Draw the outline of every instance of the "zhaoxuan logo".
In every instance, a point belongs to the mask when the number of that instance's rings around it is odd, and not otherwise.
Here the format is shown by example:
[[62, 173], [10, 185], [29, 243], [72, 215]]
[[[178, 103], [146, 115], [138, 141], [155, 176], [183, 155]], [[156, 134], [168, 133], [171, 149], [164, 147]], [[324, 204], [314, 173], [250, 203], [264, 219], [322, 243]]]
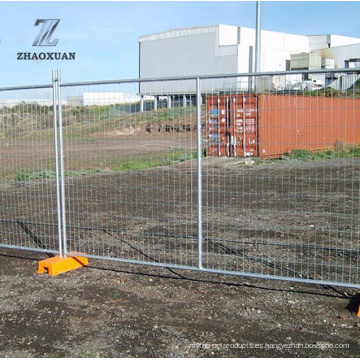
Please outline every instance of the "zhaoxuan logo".
[[[60, 19], [37, 19], [34, 26], [38, 26], [42, 24], [38, 34], [32, 46], [40, 47], [43, 46], [57, 46], [59, 39], [53, 39], [52, 41], [52, 36], [60, 21]], [[74, 52], [63, 53], [59, 52], [39, 52], [41, 53], [33, 52], [18, 52], [17, 55], [17, 60], [75, 60], [76, 53]]]
[[33, 44], [33, 46], [54, 46], [58, 43], [58, 39], [54, 40], [50, 42], [52, 34], [53, 34], [60, 21], [59, 19], [37, 19], [34, 26], [38, 26], [41, 22], [43, 24], [38, 35]]

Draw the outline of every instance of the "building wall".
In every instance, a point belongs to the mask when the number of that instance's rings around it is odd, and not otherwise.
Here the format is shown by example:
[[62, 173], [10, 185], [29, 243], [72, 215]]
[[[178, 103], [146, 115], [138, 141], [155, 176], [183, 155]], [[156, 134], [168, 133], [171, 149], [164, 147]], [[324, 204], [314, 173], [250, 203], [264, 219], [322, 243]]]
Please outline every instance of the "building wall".
[[287, 70], [286, 65], [286, 61], [290, 61], [291, 52], [285, 50], [267, 48], [263, 49], [262, 48], [261, 63], [261, 71], [265, 72], [268, 71], [285, 71]]
[[[140, 38], [140, 52], [141, 56], [140, 63], [140, 78], [168, 77], [200, 75], [238, 73], [238, 51], [236, 43], [237, 37], [236, 27], [226, 26], [210, 27], [207, 32], [201, 27], [198, 32], [194, 29], [190, 32], [178, 32], [178, 37], [170, 36], [166, 37], [165, 34], [159, 34], [155, 36]], [[195, 82], [182, 82], [181, 86], [176, 82], [164, 82], [162, 83], [153, 83], [141, 84], [141, 92], [151, 94], [160, 92], [164, 94], [167, 93], [182, 92], [195, 93]], [[214, 81], [211, 86], [221, 87], [223, 81]]]
[[[268, 48], [282, 50], [286, 50], [292, 52], [307, 52], [309, 49], [308, 37], [307, 36], [277, 32], [265, 30], [261, 30], [261, 46], [264, 48]], [[239, 34], [238, 39], [238, 43], [242, 45], [255, 46], [256, 29], [252, 28], [240, 27], [238, 29]]]
[[345, 61], [350, 59], [359, 58], [360, 58], [360, 43], [355, 44], [322, 49], [315, 50], [315, 52], [319, 54], [322, 58], [327, 58], [334, 59], [335, 63], [335, 68], [344, 68], [345, 66]]
[[249, 73], [253, 72], [255, 52], [255, 48], [253, 46], [243, 45], [238, 45], [238, 72], [241, 73]]
[[[0, 102], [0, 108], [9, 107], [11, 107], [19, 105], [22, 103], [31, 104], [35, 104], [43, 106], [53, 106], [53, 100], [51, 99], [31, 98], [16, 98], [14, 99], [2, 99]], [[62, 104], [66, 105], [66, 101], [62, 99]]]
[[331, 43], [331, 35], [313, 35], [315, 36], [310, 36], [308, 37], [309, 45], [309, 51], [311, 51], [319, 49], [328, 48]]
[[156, 37], [152, 36], [140, 38], [141, 49], [140, 70], [140, 77], [144, 78], [176, 76], [203, 75], [213, 73], [228, 73], [237, 72], [237, 65], [236, 61], [237, 53], [237, 33], [233, 31], [235, 27], [227, 26], [210, 27], [208, 32], [204, 32], [204, 28], [200, 28], [198, 33], [193, 29], [191, 33], [179, 32], [177, 36], [164, 36], [164, 34], [160, 34]]
[[221, 46], [233, 45], [237, 45], [238, 43], [238, 27], [234, 26], [223, 25], [219, 25], [218, 27], [219, 31], [218, 45]]
[[154, 41], [146, 41], [141, 44], [140, 78], [144, 78], [163, 77], [199, 74], [206, 74], [215, 70], [215, 38], [216, 32], [205, 34], [196, 34], [196, 35], [162, 39]]
[[348, 37], [344, 36], [336, 35], [331, 34], [330, 36], [331, 40], [330, 45], [331, 43], [331, 47], [336, 47], [340, 46], [351, 45], [359, 43], [360, 41], [358, 38]]
[[[261, 33], [261, 58], [260, 71], [266, 72], [267, 71], [283, 71], [287, 70], [286, 65], [286, 61], [290, 61], [291, 54], [293, 54], [310, 51], [307, 37], [299, 35], [289, 34], [263, 30]], [[252, 38], [255, 38], [255, 29], [249, 29], [252, 34]]]
[[[196, 75], [221, 74], [252, 71], [254, 65], [255, 29], [249, 28], [225, 25], [173, 30], [167, 32], [140, 37], [140, 77], [143, 78]], [[290, 60], [290, 53], [309, 52], [309, 44], [307, 36], [298, 35], [262, 30], [261, 34], [262, 62], [262, 71], [286, 70], [286, 60]]]
[[82, 106], [83, 104], [83, 96], [70, 96], [67, 98], [67, 102], [69, 106]]
[[[95, 105], [99, 106], [119, 104], [135, 103], [140, 101], [140, 96], [134, 93], [114, 92], [85, 92], [79, 96], [69, 96], [66, 103], [70, 106], [88, 106]], [[145, 100], [153, 100], [153, 97], [145, 97]]]
[[266, 49], [266, 48], [280, 50], [285, 51], [290, 53], [301, 52], [309, 52], [309, 45], [307, 36], [298, 35], [292, 34], [281, 33], [277, 32], [262, 30], [261, 43], [262, 47]]
[[327, 35], [312, 35], [308, 36], [309, 46], [309, 51], [324, 49], [341, 46], [356, 44], [360, 42], [360, 39], [356, 38], [330, 34], [325, 34]]
[[[234, 73], [252, 73], [255, 66], [255, 43], [256, 29], [225, 25], [215, 26], [181, 29], [140, 37], [140, 78], [169, 77], [179, 76], [214, 75]], [[334, 59], [335, 68], [345, 68], [344, 62], [350, 58], [360, 58], [360, 39], [329, 34], [308, 36], [261, 30], [261, 57], [260, 71], [264, 72], [288, 70], [287, 66], [292, 54], [309, 53], [313, 50], [323, 58]], [[195, 93], [195, 81], [188, 81], [174, 82], [168, 82], [140, 84], [140, 92], [150, 94]], [[243, 79], [235, 78], [227, 81], [221, 80], [206, 81], [202, 82], [203, 92], [219, 89], [229, 86], [236, 89], [244, 89]]]

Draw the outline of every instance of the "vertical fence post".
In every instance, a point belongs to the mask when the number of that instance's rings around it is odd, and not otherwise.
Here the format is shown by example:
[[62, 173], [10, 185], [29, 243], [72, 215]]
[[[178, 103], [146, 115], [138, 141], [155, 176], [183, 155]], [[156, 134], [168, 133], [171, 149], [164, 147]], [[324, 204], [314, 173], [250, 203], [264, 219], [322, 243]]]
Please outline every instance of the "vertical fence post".
[[58, 137], [58, 131], [57, 110], [58, 106], [57, 101], [57, 97], [58, 81], [55, 70], [53, 70], [52, 73], [53, 97], [53, 116], [54, 138], [55, 164], [56, 186], [56, 196], [57, 214], [58, 230], [59, 256], [63, 258], [63, 250], [62, 233], [61, 210], [61, 203], [60, 180], [59, 170]]
[[59, 148], [60, 170], [61, 196], [61, 207], [62, 229], [62, 233], [63, 249], [64, 255], [66, 258], [67, 248], [66, 222], [66, 214], [65, 191], [65, 186], [64, 163], [63, 141], [62, 120], [62, 114], [61, 91], [61, 74], [60, 70], [57, 70], [57, 79], [58, 89], [57, 94], [58, 98], [59, 120]]
[[56, 184], [57, 208], [58, 231], [59, 243], [59, 255], [51, 258], [40, 261], [38, 267], [38, 273], [42, 274], [47, 271], [49, 275], [53, 276], [76, 269], [83, 266], [88, 265], [88, 259], [83, 256], [71, 256], [67, 257], [66, 221], [64, 170], [63, 135], [62, 130], [62, 109], [61, 96], [60, 75], [60, 71], [53, 70], [52, 74], [53, 84], [53, 100], [54, 142], [55, 150]]
[[198, 191], [198, 268], [203, 270], [203, 247], [202, 224], [202, 146], [201, 142], [202, 138], [201, 110], [201, 106], [200, 79], [196, 78], [196, 93], [197, 115], [197, 169]]

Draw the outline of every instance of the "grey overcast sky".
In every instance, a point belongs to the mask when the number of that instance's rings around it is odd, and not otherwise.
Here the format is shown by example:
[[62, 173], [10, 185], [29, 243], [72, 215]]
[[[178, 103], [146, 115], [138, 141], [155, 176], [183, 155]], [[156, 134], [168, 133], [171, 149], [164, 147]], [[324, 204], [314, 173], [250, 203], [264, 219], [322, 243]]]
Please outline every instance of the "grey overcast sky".
[[[10, 2], [0, 1], [0, 87], [51, 83], [51, 69], [61, 69], [63, 81], [67, 82], [130, 78], [138, 78], [138, 37], [175, 28], [223, 24], [251, 27], [255, 27], [256, 1], [161, 1], [157, 2], [147, 1], [113, 1], [109, 2], [101, 1], [40, 1]], [[262, 29], [306, 35], [330, 33], [360, 38], [359, 16], [360, 12], [360, 1], [300, 1], [281, 1], [277, 2], [262, 1]], [[17, 52], [46, 52], [51, 47], [33, 47], [32, 45], [40, 30], [40, 26], [34, 26], [36, 19], [61, 19], [51, 39], [59, 39], [57, 46], [50, 49], [57, 52], [76, 52], [76, 61], [55, 60], [51, 61], [25, 61], [17, 60]]]

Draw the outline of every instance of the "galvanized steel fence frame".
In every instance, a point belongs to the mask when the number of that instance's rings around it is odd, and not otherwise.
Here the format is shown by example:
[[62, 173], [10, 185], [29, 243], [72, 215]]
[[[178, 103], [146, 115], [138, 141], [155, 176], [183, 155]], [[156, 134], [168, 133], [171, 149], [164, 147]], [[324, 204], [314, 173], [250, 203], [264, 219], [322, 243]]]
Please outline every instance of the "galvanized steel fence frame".
[[[247, 163], [240, 169], [241, 175], [231, 169], [239, 163], [229, 163], [230, 170], [222, 173], [224, 166], [217, 173], [215, 168], [219, 166], [219, 159], [222, 163], [222, 159], [207, 157], [205, 160], [203, 152], [209, 139], [204, 133], [204, 127], [209, 119], [208, 109], [202, 101], [212, 96], [220, 97], [219, 93], [230, 98], [234, 94], [239, 94], [245, 103], [244, 88], [250, 89], [247, 93], [259, 94], [264, 93], [270, 96], [271, 91], [267, 89], [260, 89], [261, 83], [257, 79], [267, 79], [273, 77], [283, 77], [292, 76], [297, 74], [305, 77], [312, 74], [327, 74], [335, 78], [335, 74], [360, 74], [360, 69], [342, 69], [338, 70], [327, 70], [292, 72], [273, 72], [257, 74], [231, 74], [212, 76], [199, 76], [153, 79], [138, 79], [69, 83], [61, 83], [60, 71], [53, 71], [52, 85], [27, 86], [29, 87], [0, 88], [0, 96], [7, 92], [28, 91], [44, 89], [52, 91], [53, 144], [53, 156], [54, 161], [52, 165], [55, 175], [56, 211], [53, 203], [49, 203], [46, 214], [53, 220], [56, 214], [56, 223], [52, 222], [40, 221], [41, 215], [33, 217], [29, 216], [30, 220], [26, 222], [26, 215], [22, 214], [19, 210], [22, 205], [15, 212], [21, 213], [20, 219], [8, 219], [4, 217], [0, 220], [0, 224], [22, 227], [21, 231], [25, 231], [27, 237], [34, 241], [37, 246], [30, 246], [29, 242], [20, 244], [15, 242], [19, 233], [6, 230], [2, 232], [2, 238], [0, 242], [0, 247], [35, 251], [56, 253], [62, 257], [77, 255], [78, 251], [83, 252], [90, 258], [119, 261], [134, 264], [176, 268], [187, 270], [197, 270], [215, 273], [246, 276], [268, 279], [273, 279], [327, 285], [354, 287], [360, 287], [359, 277], [360, 269], [358, 257], [360, 248], [359, 231], [357, 220], [352, 220], [350, 228], [350, 243], [341, 247], [340, 242], [336, 241], [333, 247], [331, 237], [336, 231], [340, 231], [339, 227], [329, 230], [325, 229], [324, 232], [328, 238], [328, 245], [322, 243], [317, 244], [317, 239], [322, 239], [320, 232], [309, 238], [306, 243], [290, 242], [292, 235], [282, 234], [287, 230], [280, 225], [273, 228], [279, 229], [280, 241], [274, 242], [270, 235], [257, 243], [250, 235], [248, 240], [234, 238], [235, 233], [249, 234], [253, 232], [262, 236], [273, 229], [266, 230], [266, 225], [270, 225], [272, 220], [265, 221], [265, 226], [256, 225], [256, 222], [248, 225], [254, 228], [244, 230], [241, 226], [233, 226], [233, 221], [235, 217], [235, 212], [227, 212], [234, 217], [228, 222], [222, 222], [223, 218], [219, 217], [220, 220], [216, 220], [217, 212], [229, 205], [233, 204], [232, 196], [238, 200], [244, 200], [249, 199], [250, 204], [252, 200], [245, 191], [254, 191], [256, 201], [260, 202], [261, 195], [265, 193], [266, 186], [265, 179], [269, 183], [273, 181], [281, 183], [281, 191], [275, 191], [274, 202], [279, 194], [286, 194], [293, 197], [296, 206], [298, 197], [304, 198], [304, 194], [287, 192], [282, 188], [291, 187], [292, 181], [299, 182], [308, 179], [303, 174], [308, 174], [309, 183], [316, 180], [307, 169], [293, 169], [279, 167], [279, 173], [271, 175], [271, 171], [277, 166], [264, 162], [259, 162], [258, 174], [254, 171], [254, 175], [246, 175]], [[73, 88], [75, 94], [81, 93], [81, 89], [97, 89], [102, 87], [106, 89], [111, 88], [121, 89], [127, 86], [136, 92], [140, 92], [142, 97], [140, 101], [140, 111], [143, 112], [143, 97], [154, 95], [154, 87], [159, 88], [158, 95], [169, 99], [176, 94], [183, 96], [193, 96], [196, 102], [190, 113], [185, 113], [185, 118], [192, 120], [193, 111], [196, 115], [196, 158], [192, 157], [193, 144], [191, 136], [185, 135], [185, 147], [180, 150], [181, 154], [176, 154], [184, 157], [185, 161], [180, 163], [185, 164], [184, 172], [190, 174], [185, 186], [190, 189], [189, 193], [179, 194], [186, 199], [190, 198], [191, 209], [187, 202], [183, 205], [177, 203], [176, 201], [158, 204], [154, 201], [151, 205], [152, 212], [157, 208], [172, 206], [181, 210], [185, 207], [185, 215], [171, 219], [171, 213], [164, 210], [164, 217], [169, 216], [162, 223], [169, 223], [167, 230], [176, 229], [176, 221], [184, 222], [186, 228], [185, 235], [180, 231], [147, 234], [140, 231], [134, 232], [143, 239], [135, 240], [131, 238], [130, 232], [116, 232], [116, 221], [122, 220], [116, 213], [119, 209], [112, 201], [108, 202], [111, 206], [115, 205], [114, 224], [110, 226], [93, 226], [97, 220], [88, 224], [83, 223], [85, 218], [79, 211], [75, 213], [76, 207], [81, 205], [81, 199], [86, 197], [86, 191], [90, 191], [89, 196], [93, 196], [95, 192], [94, 188], [103, 182], [107, 182], [106, 178], [109, 174], [115, 179], [113, 183], [121, 189], [127, 188], [117, 179], [118, 173], [101, 173], [97, 183], [91, 183], [90, 178], [97, 177], [91, 173], [84, 173], [84, 184], [79, 177], [69, 170], [71, 166], [69, 159], [76, 156], [76, 151], [72, 152], [72, 141], [76, 142], [79, 137], [84, 136], [83, 131], [87, 130], [86, 141], [79, 139], [79, 148], [85, 141], [91, 144], [83, 151], [89, 151], [92, 147], [91, 142], [96, 143], [97, 139], [93, 140], [90, 127], [79, 125], [76, 135], [65, 130], [64, 135], [64, 110], [65, 114], [65, 121], [74, 118], [76, 127], [77, 116], [83, 120], [91, 123], [92, 118], [99, 122], [90, 126], [100, 126], [104, 115], [99, 107], [99, 118], [84, 105], [69, 106], [63, 105], [64, 101], [63, 95], [64, 91], [68, 97], [72, 94]], [[343, 184], [358, 183], [358, 165], [356, 159], [346, 160], [351, 169], [351, 178], [341, 178], [341, 175], [337, 175], [338, 183], [331, 178], [329, 190], [325, 190], [325, 185], [321, 185], [322, 179], [325, 181], [325, 172], [328, 171], [332, 175], [335, 171], [340, 172], [344, 169], [337, 159], [330, 158], [330, 169], [325, 169], [325, 163], [311, 163], [311, 168], [319, 175], [322, 170], [324, 178], [320, 178], [320, 183], [314, 183], [317, 188], [324, 186], [324, 191], [316, 190], [315, 198], [319, 200], [326, 197], [325, 202], [330, 201], [330, 212], [329, 219], [334, 219], [338, 223], [345, 217], [345, 204], [343, 209], [344, 213], [337, 216], [335, 212], [331, 213], [332, 206], [334, 206], [329, 197], [325, 196], [326, 191], [333, 192], [340, 200], [347, 201], [347, 196], [344, 192], [343, 197], [333, 190], [334, 186], [339, 187]], [[159, 185], [157, 189], [153, 188], [154, 192], [158, 193], [162, 184], [178, 183], [186, 175], [177, 174], [173, 164], [169, 159], [174, 155], [168, 151], [168, 161], [166, 165], [170, 170], [164, 175], [159, 176], [161, 170], [155, 174]], [[57, 247], [54, 241], [49, 245], [45, 240], [41, 243], [41, 228], [37, 229], [37, 233], [29, 229], [30, 225], [38, 226], [38, 223], [56, 229], [57, 241]], [[218, 224], [224, 228], [233, 227], [232, 231], [227, 234], [222, 238], [213, 240], [210, 235], [220, 233], [217, 228]], [[348, 201], [351, 203], [350, 210], [355, 211], [359, 210], [353, 203], [358, 202], [360, 198], [356, 188], [352, 185], [352, 190], [353, 197]], [[159, 235], [167, 238], [161, 246], [170, 248], [168, 253], [162, 248], [152, 251], [158, 246], [154, 238]], [[121, 256], [122, 249], [117, 245], [121, 242], [133, 250], [133, 256]], [[226, 189], [221, 189], [217, 181], [227, 182], [229, 178], [237, 185], [230, 184], [230, 195], [226, 193]], [[296, 88], [287, 93], [283, 90], [275, 93], [275, 95], [288, 95], [293, 92], [298, 97], [299, 101], [303, 99]], [[34, 179], [26, 176], [22, 184], [30, 192]], [[302, 204], [300, 210], [294, 207], [294, 215], [309, 217]], [[33, 183], [46, 187], [50, 185], [51, 180], [40, 178]], [[100, 239], [94, 240], [90, 243], [86, 238], [90, 232], [96, 232]], [[175, 252], [181, 253], [183, 244], [185, 244], [185, 261], [181, 256], [177, 259], [172, 257]], [[80, 215], [78, 219], [80, 226], [73, 226], [70, 218], [73, 214]], [[1, 209], [4, 215], [9, 202], [16, 199], [6, 198]], [[247, 205], [233, 209], [246, 213], [251, 208]], [[309, 229], [304, 229], [303, 224], [297, 225], [299, 233], [307, 234]], [[193, 91], [181, 89], [181, 83], [191, 84]], [[254, 189], [241, 184], [241, 180], [255, 183]], [[168, 240], [169, 236], [178, 237], [176, 244], [171, 247], [172, 242]], [[280, 259], [290, 248], [295, 252], [284, 259]], [[280, 205], [288, 206], [290, 214], [290, 201], [281, 200]], [[175, 144], [181, 144], [180, 139], [173, 136], [170, 140]], [[222, 200], [218, 198], [223, 194], [228, 197], [223, 205], [219, 205]], [[343, 258], [348, 257], [352, 259], [348, 262], [338, 259], [339, 252]], [[302, 256], [307, 251], [309, 257], [305, 257], [304, 261], [298, 260], [298, 256]], [[205, 203], [208, 198], [213, 197], [214, 206]], [[172, 90], [165, 86], [162, 91], [162, 84], [173, 83]], [[36, 136], [32, 132], [27, 136], [36, 141]], [[134, 122], [135, 124], [140, 113], [135, 111]], [[3, 193], [4, 198], [8, 182], [5, 181]], [[351, 126], [360, 126], [360, 118], [357, 123], [352, 122]], [[299, 188], [307, 190], [311, 188], [301, 184]], [[116, 245], [112, 244], [107, 235], [112, 236]], [[196, 232], [195, 230], [193, 218], [196, 213]], [[147, 172], [143, 170], [142, 175], [146, 181]], [[237, 110], [242, 114], [246, 113], [245, 108]], [[145, 186], [139, 186], [137, 190], [144, 191]], [[257, 270], [259, 265], [269, 269]], [[10, 114], [10, 110], [6, 109], [5, 118]], [[175, 194], [178, 190], [174, 186], [171, 190]], [[243, 186], [243, 193], [235, 186]], [[157, 216], [149, 219], [149, 221], [158, 220]], [[98, 132], [108, 136], [106, 130]], [[11, 192], [15, 189], [15, 185], [11, 183]], [[33, 196], [39, 196], [42, 188], [38, 187], [40, 191]], [[116, 124], [110, 124], [111, 129], [115, 129]], [[168, 182], [160, 179], [161, 176], [166, 177]], [[102, 252], [98, 251], [99, 245], [103, 246]], [[320, 127], [319, 123], [315, 126], [310, 124], [305, 126]], [[278, 216], [287, 216], [286, 211]], [[170, 115], [176, 121], [175, 116], [170, 111]], [[140, 202], [134, 202], [135, 206], [140, 206]], [[211, 186], [219, 191], [209, 190]], [[301, 270], [308, 271], [303, 276]], [[208, 219], [204, 222], [205, 212]], [[179, 164], [180, 160], [176, 160], [174, 164]], [[168, 198], [170, 199], [170, 190], [168, 189]], [[100, 207], [100, 201], [94, 205]], [[97, 249], [91, 254], [91, 248]], [[247, 267], [247, 263], [256, 265]], [[320, 268], [320, 275], [315, 272]], [[8, 242], [2, 239], [9, 237]], [[120, 111], [117, 107], [113, 112]], [[80, 245], [75, 246], [76, 240]], [[204, 168], [211, 169], [204, 172]], [[27, 195], [20, 195], [25, 199]], [[353, 212], [350, 216], [357, 216]], [[264, 212], [265, 217], [270, 215]], [[121, 112], [116, 116], [121, 117]], [[335, 261], [335, 266], [330, 262]], [[160, 227], [154, 224], [154, 228]], [[315, 240], [315, 244], [309, 242]], [[220, 83], [224, 84], [222, 89]], [[286, 241], [282, 242], [284, 236]], [[218, 107], [216, 111], [221, 111]], [[155, 118], [155, 122], [160, 120]], [[54, 197], [54, 192], [50, 192]], [[54, 240], [56, 236], [52, 234]], [[150, 241], [150, 245], [145, 242]], [[255, 249], [250, 249], [252, 245]], [[159, 140], [164, 139], [160, 136]], [[316, 263], [320, 260], [321, 264]], [[176, 89], [178, 85], [180, 90]], [[36, 150], [33, 155], [36, 156]], [[349, 276], [347, 271], [351, 272]], [[190, 142], [191, 146], [187, 147]]]

